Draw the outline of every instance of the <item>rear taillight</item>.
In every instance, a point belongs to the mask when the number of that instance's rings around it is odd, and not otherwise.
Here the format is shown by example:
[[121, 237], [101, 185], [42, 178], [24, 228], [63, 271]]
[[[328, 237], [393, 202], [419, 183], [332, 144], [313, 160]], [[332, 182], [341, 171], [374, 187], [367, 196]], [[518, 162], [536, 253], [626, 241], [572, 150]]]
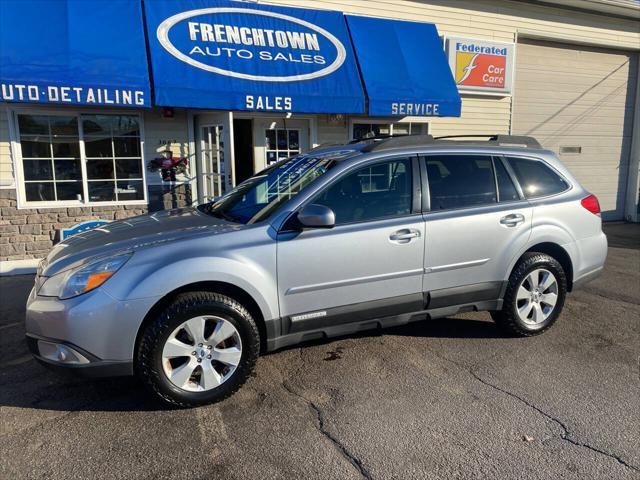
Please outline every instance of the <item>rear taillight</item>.
[[598, 199], [595, 195], [591, 194], [581, 200], [581, 204], [585, 209], [594, 214], [600, 216], [601, 211]]

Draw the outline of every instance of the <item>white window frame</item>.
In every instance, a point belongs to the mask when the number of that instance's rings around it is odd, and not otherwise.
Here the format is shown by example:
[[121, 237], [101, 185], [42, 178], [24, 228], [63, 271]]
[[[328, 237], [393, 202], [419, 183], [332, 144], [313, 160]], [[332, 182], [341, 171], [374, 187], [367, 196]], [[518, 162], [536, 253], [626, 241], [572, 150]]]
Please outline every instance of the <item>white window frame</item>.
[[[229, 189], [229, 175], [227, 172], [227, 165], [225, 162], [224, 148], [220, 145], [224, 143], [224, 125], [220, 123], [205, 123], [199, 126], [200, 130], [200, 147], [199, 151], [200, 157], [198, 160], [200, 163], [200, 171], [195, 174], [201, 177], [203, 192], [207, 189], [205, 185], [213, 187], [212, 177], [218, 188], [218, 195], [211, 195], [211, 192], [207, 192], [207, 197], [212, 198], [223, 195], [225, 191]], [[208, 140], [203, 133], [205, 129], [209, 130], [214, 128], [215, 132], [216, 142], [217, 162], [218, 170], [217, 174], [206, 171], [209, 168], [205, 159], [205, 147]], [[224, 182], [221, 180], [223, 175], [221, 170], [224, 166]]]
[[[143, 112], [132, 110], [125, 110], [67, 109], [39, 107], [10, 108], [10, 141], [14, 167], [18, 209], [51, 208], [69, 208], [134, 205], [148, 205], [146, 170], [146, 162], [144, 148], [145, 141], [144, 118]], [[78, 124], [80, 159], [82, 179], [83, 201], [72, 200], [62, 201], [27, 201], [23, 168], [23, 161], [18, 120], [18, 115], [74, 116], [78, 118]], [[82, 115], [135, 115], [138, 119], [140, 127], [140, 145], [142, 174], [143, 200], [106, 201], [100, 202], [89, 202], [88, 197], [87, 159], [85, 153], [84, 134], [81, 122]]]
[[430, 134], [430, 123], [428, 118], [404, 117], [350, 117], [349, 120], [348, 137], [347, 141], [352, 141], [354, 138], [354, 125], [358, 123], [375, 124], [385, 124], [390, 125], [390, 135], [393, 135], [393, 124], [398, 123], [403, 123], [418, 124], [423, 126], [424, 130], [423, 134]]
[[[302, 151], [300, 147], [301, 143], [300, 139], [302, 135], [302, 129], [297, 127], [290, 128], [282, 126], [276, 126], [272, 128], [264, 128], [265, 137], [268, 130], [272, 130], [276, 132], [276, 149], [264, 147], [264, 156], [263, 160], [264, 162], [265, 168], [269, 166], [268, 159], [268, 152], [276, 152], [276, 161], [273, 163], [276, 163], [284, 159], [289, 157], [292, 151], [297, 151], [299, 155]], [[287, 149], [280, 149], [277, 144], [277, 134], [278, 130], [283, 130], [287, 132], [287, 145], [289, 145], [289, 140], [288, 131], [298, 131], [298, 149], [285, 148]], [[285, 157], [279, 157], [279, 152], [286, 152], [289, 154]]]

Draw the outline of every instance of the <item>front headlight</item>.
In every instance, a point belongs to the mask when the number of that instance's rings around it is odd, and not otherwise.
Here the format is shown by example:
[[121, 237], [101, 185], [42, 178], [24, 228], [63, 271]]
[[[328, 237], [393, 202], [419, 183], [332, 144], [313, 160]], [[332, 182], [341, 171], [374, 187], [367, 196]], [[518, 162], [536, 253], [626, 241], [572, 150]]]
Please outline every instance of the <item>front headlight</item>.
[[62, 272], [47, 279], [43, 284], [38, 292], [38, 295], [45, 296], [54, 296], [62, 299], [66, 299], [74, 297], [90, 291], [100, 286], [105, 282], [122, 267], [130, 257], [132, 253], [128, 253], [101, 259], [79, 267], [68, 272]]

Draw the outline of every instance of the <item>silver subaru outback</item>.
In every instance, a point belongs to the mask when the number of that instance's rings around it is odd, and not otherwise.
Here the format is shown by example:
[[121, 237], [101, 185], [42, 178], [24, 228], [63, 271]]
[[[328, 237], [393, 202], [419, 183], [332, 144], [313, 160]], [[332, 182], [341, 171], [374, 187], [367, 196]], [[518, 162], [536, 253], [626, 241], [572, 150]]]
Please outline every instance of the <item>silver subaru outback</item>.
[[494, 136], [486, 141], [407, 136], [320, 148], [273, 165], [245, 181], [217, 201], [191, 208], [160, 212], [116, 222], [74, 236], [56, 245], [41, 264], [27, 305], [26, 326], [29, 348], [39, 361], [93, 375], [138, 375], [156, 396], [176, 406], [192, 406], [215, 402], [232, 394], [246, 381], [260, 353], [307, 341], [471, 311], [489, 311], [495, 322], [510, 335], [529, 336], [539, 334], [551, 327], [561, 313], [567, 293], [600, 274], [608, 251], [597, 198], [584, 190], [552, 152], [545, 151], [532, 138]]

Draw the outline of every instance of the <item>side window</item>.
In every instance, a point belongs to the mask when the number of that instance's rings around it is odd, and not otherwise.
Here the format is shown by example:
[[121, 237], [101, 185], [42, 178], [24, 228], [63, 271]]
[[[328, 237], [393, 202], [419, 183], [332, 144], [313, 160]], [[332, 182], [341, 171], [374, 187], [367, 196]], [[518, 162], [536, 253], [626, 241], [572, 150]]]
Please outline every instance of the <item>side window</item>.
[[478, 206], [496, 203], [497, 199], [494, 175], [491, 156], [466, 155], [426, 156], [426, 164], [432, 211]]
[[354, 171], [331, 185], [312, 200], [312, 203], [328, 206], [335, 212], [337, 225], [365, 221], [369, 221], [382, 218], [407, 215], [411, 213], [412, 199], [412, 189], [411, 164], [409, 159], [398, 159], [391, 161], [378, 163]]
[[542, 161], [526, 159], [514, 157], [509, 157], [508, 160], [516, 175], [517, 179], [521, 186], [524, 194], [526, 198], [536, 198], [551, 195], [562, 192], [568, 189], [569, 185], [565, 180]]
[[498, 187], [499, 201], [502, 202], [508, 202], [520, 199], [515, 186], [512, 180], [499, 157], [494, 157], [494, 163]]

